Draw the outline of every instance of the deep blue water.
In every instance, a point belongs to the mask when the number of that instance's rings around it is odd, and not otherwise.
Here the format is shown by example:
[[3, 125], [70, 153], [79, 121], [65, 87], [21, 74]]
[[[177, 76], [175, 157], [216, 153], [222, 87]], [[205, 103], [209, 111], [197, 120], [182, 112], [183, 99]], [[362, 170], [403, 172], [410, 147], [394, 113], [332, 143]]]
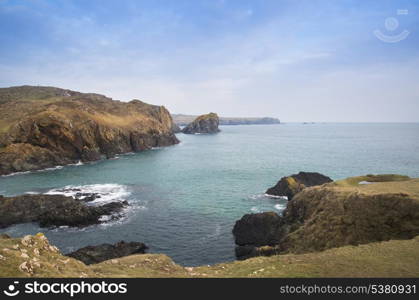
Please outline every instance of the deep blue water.
[[15, 236], [44, 232], [51, 242], [58, 246], [64, 253], [84, 246], [122, 240], [144, 242], [150, 246], [150, 252], [165, 253], [182, 265], [200, 265], [217, 263], [234, 259], [234, 244], [231, 232], [235, 221], [247, 213], [262, 211], [282, 211], [286, 204], [285, 200], [268, 198], [263, 195], [265, 190], [276, 183], [281, 177], [302, 171], [317, 171], [336, 179], [371, 173], [399, 173], [419, 178], [419, 124], [285, 124], [281, 125], [221, 126], [222, 132], [215, 135], [178, 135], [182, 144], [130, 155], [124, 155], [116, 159], [78, 166], [68, 166], [60, 169], [22, 174], [0, 178], [0, 194], [13, 195], [29, 192], [44, 192], [70, 185], [93, 191], [100, 191], [107, 195], [99, 201], [128, 200], [132, 205], [120, 221], [79, 229], [60, 228], [56, 229], [44, 229], [32, 224], [21, 224], [1, 230]]

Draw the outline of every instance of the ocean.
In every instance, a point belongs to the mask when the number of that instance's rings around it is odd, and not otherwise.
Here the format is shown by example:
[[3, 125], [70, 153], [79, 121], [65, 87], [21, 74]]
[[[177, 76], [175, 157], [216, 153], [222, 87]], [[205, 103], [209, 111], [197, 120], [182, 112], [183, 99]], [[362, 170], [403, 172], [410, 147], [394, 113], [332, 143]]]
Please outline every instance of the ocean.
[[64, 253], [89, 245], [112, 243], [122, 240], [145, 242], [150, 248], [149, 253], [163, 253], [169, 256], [177, 263], [187, 266], [206, 265], [234, 260], [234, 240], [231, 232], [235, 222], [245, 214], [266, 211], [282, 212], [286, 205], [285, 199], [267, 197], [263, 193], [282, 177], [303, 171], [320, 172], [336, 180], [359, 175], [381, 173], [397, 173], [419, 178], [419, 124], [373, 123], [334, 124], [328, 123], [304, 124], [289, 123], [278, 125], [257, 125], [221, 126], [221, 133], [213, 135], [191, 135], [177, 134], [181, 144], [169, 147], [122, 155], [110, 160], [55, 168], [47, 170], [0, 177], [0, 194], [7, 196], [28, 193], [61, 193], [62, 187], [75, 187], [87, 192], [97, 192], [102, 194], [92, 205], [113, 201], [127, 200], [130, 204], [122, 219], [80, 229], [63, 227], [50, 229], [41, 228], [35, 224], [20, 224], [0, 230], [13, 236], [19, 236], [41, 232]]

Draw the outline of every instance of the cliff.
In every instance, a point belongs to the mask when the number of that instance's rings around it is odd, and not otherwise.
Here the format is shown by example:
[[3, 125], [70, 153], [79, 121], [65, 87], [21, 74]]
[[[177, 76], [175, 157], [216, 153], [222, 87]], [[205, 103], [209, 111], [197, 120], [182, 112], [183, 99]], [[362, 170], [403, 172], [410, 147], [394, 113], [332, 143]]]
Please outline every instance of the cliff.
[[[259, 125], [276, 124], [280, 124], [280, 120], [276, 118], [264, 117], [257, 118], [257, 117], [250, 118], [242, 117], [219, 117], [219, 125]], [[199, 116], [194, 115], [176, 114], [172, 114], [172, 119], [173, 117], [174, 122], [180, 126], [186, 126], [191, 122]]]
[[213, 113], [209, 113], [209, 114], [202, 115], [198, 117], [192, 122], [182, 129], [182, 132], [186, 134], [197, 134], [195, 133], [207, 134], [216, 133], [220, 131], [218, 128], [219, 124], [219, 118], [217, 114]]
[[119, 153], [136, 152], [159, 146], [168, 146], [178, 143], [172, 128], [172, 119], [167, 109], [162, 106], [150, 105], [138, 100], [127, 102], [117, 101], [99, 94], [89, 94], [51, 87], [20, 86], [0, 89], [0, 175], [16, 172], [35, 170], [82, 161], [92, 161], [104, 158], [110, 158]]
[[303, 190], [304, 188], [319, 185], [326, 183], [332, 182], [332, 179], [322, 174], [314, 172], [300, 172], [290, 176], [282, 177], [274, 187], [269, 188], [266, 192], [267, 195], [276, 196], [280, 196], [287, 197], [288, 201], [292, 199], [294, 195]]
[[237, 222], [233, 231], [237, 245], [236, 254], [240, 259], [259, 255], [269, 255], [281, 253], [303, 253], [323, 250], [348, 245], [356, 245], [395, 239], [410, 239], [419, 234], [419, 179], [411, 179], [405, 176], [395, 175], [367, 175], [307, 188], [296, 194], [288, 204], [281, 217], [273, 212], [259, 214], [247, 215]]

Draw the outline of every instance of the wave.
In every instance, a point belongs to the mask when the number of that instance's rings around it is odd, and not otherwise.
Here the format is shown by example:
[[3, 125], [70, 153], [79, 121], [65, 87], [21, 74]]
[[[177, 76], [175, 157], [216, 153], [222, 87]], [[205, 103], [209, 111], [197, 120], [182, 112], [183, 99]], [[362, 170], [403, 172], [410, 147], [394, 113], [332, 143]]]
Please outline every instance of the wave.
[[275, 203], [274, 208], [281, 211], [285, 209], [286, 208], [286, 204], [276, 204]]
[[286, 196], [280, 196], [268, 194], [265, 193], [264, 196], [270, 198], [279, 199], [288, 200], [288, 197]]
[[76, 185], [69, 185], [61, 188], [57, 188], [49, 190], [44, 194], [55, 195], [61, 195], [70, 196], [82, 200], [90, 195], [95, 195], [95, 199], [88, 203], [95, 204], [99, 204], [118, 201], [123, 201], [127, 199], [131, 194], [126, 185], [115, 184], [111, 183], [106, 184]]
[[41, 169], [37, 170], [27, 171], [16, 172], [5, 175], [1, 175], [0, 177], [8, 177], [12, 176], [28, 174], [42, 172], [58, 170], [62, 169], [66, 166], [80, 166], [85, 164], [81, 161], [76, 162], [78, 163], [68, 164], [64, 166], [59, 165], [52, 167]]

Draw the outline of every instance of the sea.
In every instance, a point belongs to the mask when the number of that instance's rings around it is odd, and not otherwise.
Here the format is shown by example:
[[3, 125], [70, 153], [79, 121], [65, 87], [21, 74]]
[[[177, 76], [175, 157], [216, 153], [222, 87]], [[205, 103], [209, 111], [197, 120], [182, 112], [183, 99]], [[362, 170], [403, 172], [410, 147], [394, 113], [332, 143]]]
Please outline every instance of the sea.
[[419, 123], [287, 123], [278, 125], [254, 125], [220, 126], [221, 132], [213, 135], [177, 135], [181, 143], [173, 146], [120, 155], [114, 159], [64, 166], [34, 172], [20, 173], [0, 177], [0, 194], [7, 196], [31, 193], [66, 194], [70, 196], [75, 194], [67, 188], [77, 188], [84, 192], [98, 193], [102, 196], [88, 205], [99, 205], [114, 201], [127, 201], [131, 204], [124, 212], [123, 217], [117, 220], [103, 219], [104, 223], [83, 228], [40, 228], [36, 223], [20, 224], [0, 230], [13, 236], [20, 236], [41, 232], [65, 254], [85, 246], [117, 242], [121, 240], [143, 242], [150, 247], [149, 253], [162, 253], [171, 257], [175, 262], [184, 266], [208, 265], [234, 260], [234, 239], [232, 232], [235, 222], [245, 214], [272, 211], [281, 214], [287, 203], [287, 199], [268, 197], [264, 192], [282, 177], [304, 171], [319, 172], [336, 180], [365, 174], [396, 173], [419, 178]]

